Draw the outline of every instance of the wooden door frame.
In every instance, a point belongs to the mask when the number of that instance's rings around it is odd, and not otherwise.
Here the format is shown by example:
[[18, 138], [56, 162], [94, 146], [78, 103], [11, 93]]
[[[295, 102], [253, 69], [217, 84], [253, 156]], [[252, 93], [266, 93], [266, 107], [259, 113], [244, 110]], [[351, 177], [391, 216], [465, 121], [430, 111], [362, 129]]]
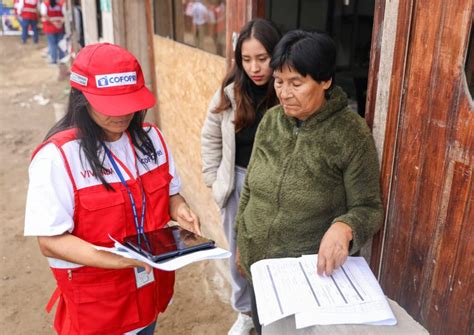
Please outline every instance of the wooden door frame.
[[[378, 140], [381, 163], [380, 175], [383, 205], [385, 210], [385, 219], [387, 216], [393, 167], [395, 154], [396, 135], [400, 113], [400, 107], [403, 96], [405, 76], [406, 57], [408, 48], [414, 0], [403, 1], [398, 5], [396, 18], [390, 24], [395, 24], [396, 28], [385, 25], [386, 0], [376, 0], [376, 5], [374, 17], [374, 25], [372, 39], [366, 109], [365, 118], [370, 128], [374, 129], [377, 124], [374, 119], [376, 114], [377, 99], [381, 94], [379, 90], [379, 71], [381, 63], [382, 42], [385, 37], [384, 33], [389, 30], [396, 30], [393, 51], [393, 59], [390, 72], [390, 81], [387, 94], [388, 103], [385, 110], [377, 111], [386, 114], [385, 124], [379, 125], [384, 127], [383, 138]], [[370, 266], [379, 278], [383, 253], [383, 247], [387, 223], [386, 218], [383, 226], [373, 239]]]
[[[385, 119], [381, 180], [387, 221], [386, 233], [380, 234], [374, 244], [373, 263], [377, 269], [382, 286], [389, 297], [398, 301], [417, 320], [434, 333], [448, 333], [454, 330], [465, 332], [473, 325], [469, 319], [472, 305], [468, 292], [472, 292], [471, 272], [472, 238], [472, 179], [473, 141], [472, 137], [473, 107], [471, 96], [467, 88], [464, 70], [469, 33], [472, 28], [473, 0], [459, 0], [451, 2], [431, 2], [427, 0], [408, 0], [397, 5], [395, 36], [393, 59], [390, 69], [390, 86], [387, 92], [388, 102], [384, 111]], [[384, 41], [387, 34], [383, 33], [379, 38]], [[371, 114], [377, 116], [376, 106]], [[374, 79], [381, 74], [372, 73]], [[383, 85], [379, 78], [377, 86]], [[384, 234], [387, 241], [384, 246]], [[392, 5], [387, 1], [386, 6]]]

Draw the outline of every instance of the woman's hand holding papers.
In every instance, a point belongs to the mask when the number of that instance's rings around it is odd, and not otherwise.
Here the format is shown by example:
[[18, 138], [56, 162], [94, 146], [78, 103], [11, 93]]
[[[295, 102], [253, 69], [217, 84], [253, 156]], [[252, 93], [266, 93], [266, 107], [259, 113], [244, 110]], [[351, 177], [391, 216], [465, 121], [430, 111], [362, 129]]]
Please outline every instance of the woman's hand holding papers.
[[323, 237], [320, 246], [318, 254], [317, 272], [320, 276], [324, 273], [329, 276], [333, 271], [341, 266], [347, 259], [349, 251], [349, 244], [352, 239], [352, 228], [348, 225], [342, 222], [335, 222], [326, 232]]
[[[121, 265], [119, 268], [128, 268], [141, 267], [145, 268], [146, 273], [150, 273], [152, 271], [152, 267], [149, 265], [141, 261], [134, 259], [119, 256], [118, 260]], [[98, 251], [100, 252], [104, 252], [105, 254], [105, 251]]]

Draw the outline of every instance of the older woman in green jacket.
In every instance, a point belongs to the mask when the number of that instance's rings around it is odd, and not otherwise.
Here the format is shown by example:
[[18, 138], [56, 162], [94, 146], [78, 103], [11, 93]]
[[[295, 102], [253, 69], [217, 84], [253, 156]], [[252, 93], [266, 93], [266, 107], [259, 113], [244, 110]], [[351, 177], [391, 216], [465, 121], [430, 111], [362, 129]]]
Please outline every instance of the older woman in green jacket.
[[[348, 255], [357, 252], [362, 246], [378, 229], [384, 217], [380, 197], [378, 159], [371, 132], [362, 118], [348, 107], [347, 96], [341, 89], [333, 84], [336, 54], [334, 42], [327, 35], [298, 31], [293, 31], [286, 34], [275, 48], [270, 66], [274, 69], [274, 86], [281, 104], [267, 111], [259, 126], [240, 201], [236, 224], [239, 259], [242, 270], [250, 280], [250, 266], [257, 261], [267, 258], [296, 257], [306, 254], [318, 253], [318, 273], [329, 275], [344, 263]], [[254, 303], [252, 309], [257, 331], [260, 327]]]

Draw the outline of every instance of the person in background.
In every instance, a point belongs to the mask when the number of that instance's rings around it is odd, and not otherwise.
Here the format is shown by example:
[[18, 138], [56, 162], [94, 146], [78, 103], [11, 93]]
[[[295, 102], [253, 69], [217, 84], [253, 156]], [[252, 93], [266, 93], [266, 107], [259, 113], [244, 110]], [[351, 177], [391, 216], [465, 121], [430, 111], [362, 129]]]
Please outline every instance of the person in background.
[[224, 56], [225, 50], [225, 26], [226, 20], [225, 5], [225, 1], [221, 1], [217, 4], [211, 5], [210, 9], [214, 18], [214, 22], [212, 28], [212, 35], [216, 49], [216, 53], [219, 55]]
[[249, 280], [252, 303], [252, 313], [257, 333], [261, 332], [252, 285], [250, 266], [261, 259], [293, 257], [317, 253], [317, 273], [329, 275], [344, 263], [349, 254], [356, 253], [378, 229], [383, 221], [383, 212], [380, 194], [378, 158], [373, 138], [365, 120], [348, 107], [347, 95], [333, 82], [336, 60], [336, 47], [331, 38], [324, 34], [299, 31], [291, 31], [284, 36], [275, 48], [270, 65], [274, 72], [274, 85], [280, 104], [268, 111], [260, 123], [242, 192], [236, 221], [239, 264]]
[[59, 46], [59, 42], [64, 38], [64, 29], [65, 5], [62, 1], [52, 0], [41, 2], [40, 11], [42, 17], [43, 31], [47, 38], [51, 65], [52, 64], [57, 64], [58, 60], [62, 59], [65, 55]]
[[21, 0], [14, 0], [13, 3], [13, 8], [14, 14], [20, 21], [21, 19], [21, 17], [20, 19], [18, 9], [19, 5], [19, 1]]
[[202, 2], [202, 0], [196, 0], [193, 4], [191, 9], [193, 18], [192, 20], [193, 28], [193, 35], [195, 39], [195, 46], [202, 48], [203, 46], [204, 40], [206, 33], [206, 24], [209, 20], [208, 10], [206, 6]]
[[83, 18], [81, 0], [73, 0], [72, 11], [74, 25], [74, 29], [76, 37], [76, 41], [78, 44], [78, 49], [83, 48], [85, 45], [85, 39], [83, 25]]
[[212, 196], [221, 210], [224, 230], [232, 252], [230, 266], [232, 281], [232, 293], [231, 302], [234, 309], [239, 312], [238, 318], [230, 330], [229, 335], [248, 334], [253, 327], [250, 315], [251, 309], [249, 291], [247, 280], [242, 277], [235, 265], [236, 245], [234, 230], [236, 213], [241, 191], [252, 149], [257, 128], [266, 110], [278, 103], [272, 83], [272, 70], [269, 65], [272, 52], [281, 37], [279, 30], [269, 21], [262, 19], [254, 19], [246, 24], [241, 30], [235, 49], [233, 66], [225, 77], [220, 88], [214, 95], [210, 103], [207, 115], [201, 133], [201, 149], [204, 181], [207, 186], [212, 187]]
[[184, 18], [185, 32], [192, 32], [192, 23], [193, 17], [192, 10], [194, 3], [194, 1], [190, 0], [182, 0], [183, 2], [184, 14]]
[[159, 129], [154, 125], [144, 123], [145, 112], [155, 104], [155, 98], [145, 85], [141, 67], [133, 55], [117, 45], [103, 43], [89, 45], [80, 50], [71, 68], [69, 105], [66, 115], [49, 131], [44, 142], [35, 150], [29, 169], [29, 182], [25, 218], [25, 236], [37, 236], [41, 252], [46, 256], [57, 283], [57, 288], [46, 308], [49, 312], [58, 299], [54, 327], [58, 334], [132, 334], [153, 335], [158, 314], [165, 311], [173, 294], [174, 272], [159, 271], [142, 262], [97, 250], [94, 246], [113, 247], [110, 236], [121, 241], [127, 236], [160, 229], [172, 219], [184, 228], [200, 234], [199, 220], [179, 193], [181, 187], [172, 156]]
[[21, 18], [21, 25], [22, 29], [21, 40], [25, 45], [28, 37], [28, 29], [31, 28], [33, 35], [33, 41], [36, 45], [39, 41], [39, 34], [37, 25], [38, 21], [38, 15], [40, 3], [39, 0], [19, 0], [17, 7], [17, 11]]

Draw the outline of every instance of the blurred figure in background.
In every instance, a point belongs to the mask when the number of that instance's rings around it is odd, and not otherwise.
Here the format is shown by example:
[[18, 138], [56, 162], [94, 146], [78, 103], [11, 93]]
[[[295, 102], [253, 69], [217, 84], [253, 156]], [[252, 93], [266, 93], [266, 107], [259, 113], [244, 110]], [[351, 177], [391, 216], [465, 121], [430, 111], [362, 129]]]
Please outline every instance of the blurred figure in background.
[[194, 1], [191, 1], [183, 0], [184, 16], [185, 31], [189, 32], [192, 31], [192, 25], [193, 17], [192, 10], [194, 3]]
[[206, 6], [202, 2], [202, 0], [196, 0], [192, 6], [193, 26], [193, 33], [195, 40], [195, 46], [202, 47], [205, 34], [205, 28], [208, 21], [208, 10]]
[[76, 33], [76, 40], [79, 46], [78, 49], [83, 48], [85, 45], [85, 40], [83, 26], [83, 17], [82, 13], [81, 0], [74, 0], [73, 3], [72, 11], [73, 15], [74, 29]]
[[33, 41], [36, 45], [39, 41], [38, 26], [37, 28], [39, 7], [40, 5], [39, 0], [19, 0], [17, 7], [17, 11], [21, 19], [21, 25], [22, 29], [21, 40], [24, 45], [27, 41], [28, 33], [28, 29], [31, 28], [33, 35]]
[[43, 31], [47, 38], [51, 65], [52, 64], [57, 64], [58, 60], [63, 58], [66, 54], [59, 47], [59, 42], [64, 38], [64, 28], [65, 6], [63, 1], [51, 0], [49, 1], [45, 1], [41, 4], [40, 11], [42, 17]]
[[13, 3], [13, 7], [14, 15], [20, 20], [22, 19], [19, 16], [18, 8], [19, 4], [19, 0], [14, 0]]
[[214, 20], [212, 26], [211, 33], [215, 46], [217, 55], [225, 56], [225, 26], [226, 20], [225, 5], [225, 1], [223, 0], [217, 4], [213, 4], [210, 8], [210, 12]]

